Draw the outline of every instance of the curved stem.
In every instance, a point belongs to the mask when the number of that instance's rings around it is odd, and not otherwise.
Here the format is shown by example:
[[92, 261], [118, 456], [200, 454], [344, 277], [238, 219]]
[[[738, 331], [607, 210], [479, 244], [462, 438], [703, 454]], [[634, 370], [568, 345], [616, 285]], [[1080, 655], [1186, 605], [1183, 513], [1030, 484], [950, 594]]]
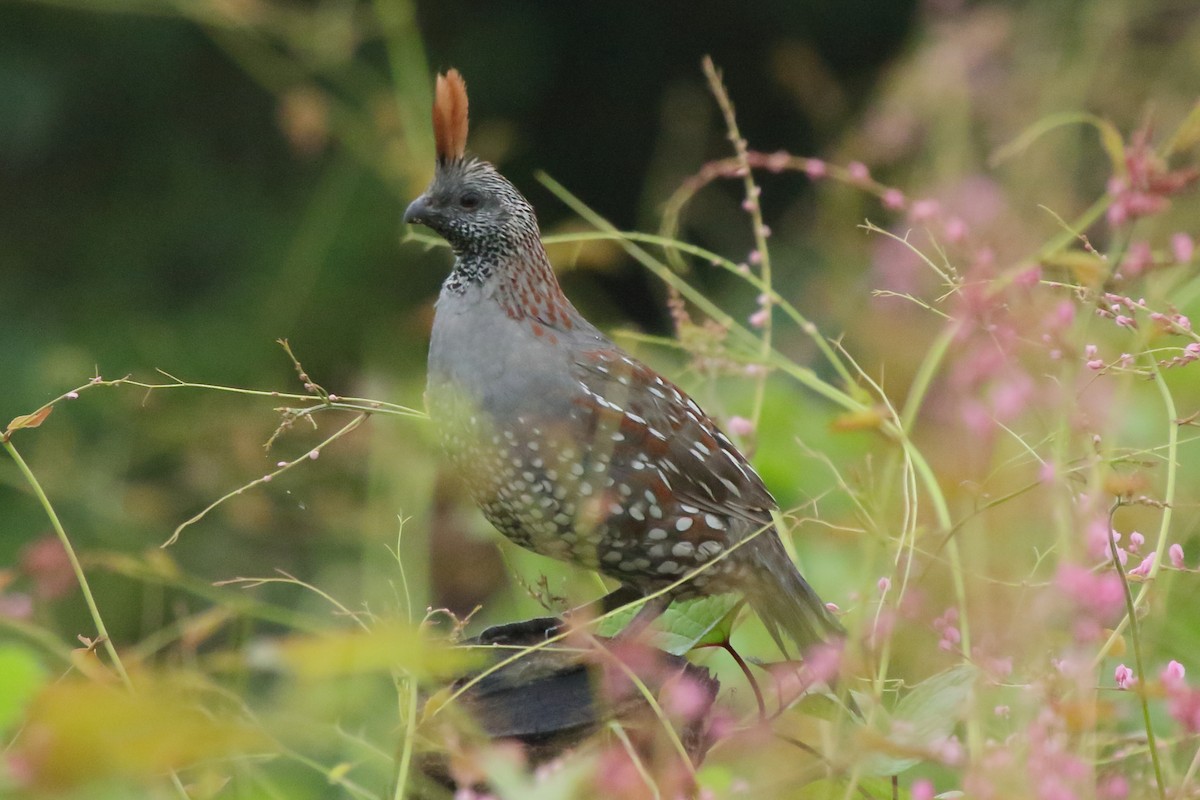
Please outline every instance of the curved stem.
[[129, 676], [113, 644], [97, 605], [82, 567], [66, 532], [52, 504], [32, 471], [10, 440], [4, 440], [3, 445], [15, 462], [18, 468], [38, 499], [66, 553], [101, 642], [115, 670], [126, 688], [132, 691], [133, 687]]

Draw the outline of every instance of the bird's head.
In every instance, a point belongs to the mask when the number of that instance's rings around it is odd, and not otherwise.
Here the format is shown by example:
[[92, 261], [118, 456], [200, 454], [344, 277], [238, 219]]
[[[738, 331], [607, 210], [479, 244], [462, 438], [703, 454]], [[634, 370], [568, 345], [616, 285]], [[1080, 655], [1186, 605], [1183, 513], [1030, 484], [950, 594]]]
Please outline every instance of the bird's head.
[[456, 253], [473, 252], [485, 247], [498, 247], [537, 235], [536, 217], [530, 204], [490, 163], [466, 156], [465, 150], [468, 124], [466, 88], [461, 75], [454, 69], [438, 77], [433, 112], [434, 131], [437, 148], [437, 167], [434, 178], [424, 193], [409, 205], [404, 215], [404, 222], [425, 225], [448, 241]]

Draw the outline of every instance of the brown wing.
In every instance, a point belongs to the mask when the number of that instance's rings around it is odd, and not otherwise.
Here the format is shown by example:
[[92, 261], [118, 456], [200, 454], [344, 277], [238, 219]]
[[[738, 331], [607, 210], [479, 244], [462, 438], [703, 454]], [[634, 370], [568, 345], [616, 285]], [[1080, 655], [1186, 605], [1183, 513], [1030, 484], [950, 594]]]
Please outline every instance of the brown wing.
[[687, 394], [645, 365], [616, 349], [586, 350], [576, 358], [575, 375], [583, 390], [582, 401], [591, 408], [592, 441], [609, 439], [598, 430], [607, 425], [621, 438], [608, 467], [620, 479], [625, 476], [646, 478], [655, 473], [667, 483], [670, 493], [679, 501], [728, 519], [741, 518], [760, 526], [770, 523], [775, 501], [749, 463], [707, 414]]

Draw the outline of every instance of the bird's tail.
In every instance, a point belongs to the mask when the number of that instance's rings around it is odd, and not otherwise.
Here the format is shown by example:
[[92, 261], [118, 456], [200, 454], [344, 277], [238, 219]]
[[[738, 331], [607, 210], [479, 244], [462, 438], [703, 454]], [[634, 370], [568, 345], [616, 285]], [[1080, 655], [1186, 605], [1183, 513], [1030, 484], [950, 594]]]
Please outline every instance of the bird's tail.
[[753, 573], [757, 578], [746, 588], [747, 599], [783, 652], [789, 654], [783, 640], [785, 636], [793, 642], [802, 656], [818, 645], [836, 643], [845, 637], [845, 630], [802, 576], [789, 557], [775, 531], [765, 531], [752, 542], [748, 542]]

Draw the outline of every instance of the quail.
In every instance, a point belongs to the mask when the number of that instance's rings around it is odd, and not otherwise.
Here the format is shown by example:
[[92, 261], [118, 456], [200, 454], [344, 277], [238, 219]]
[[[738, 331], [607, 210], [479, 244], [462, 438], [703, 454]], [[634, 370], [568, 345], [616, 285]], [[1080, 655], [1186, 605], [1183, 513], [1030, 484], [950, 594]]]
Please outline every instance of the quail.
[[801, 650], [839, 639], [844, 631], [788, 557], [771, 518], [777, 504], [745, 457], [691, 397], [658, 373], [626, 353], [580, 315], [561, 290], [542, 244], [534, 208], [491, 164], [467, 155], [468, 104], [465, 83], [456, 69], [437, 77], [433, 115], [437, 160], [433, 182], [406, 208], [404, 222], [425, 225], [449, 242], [455, 261], [437, 299], [428, 359], [427, 406], [450, 461], [487, 519], [508, 539], [535, 552], [599, 572], [619, 582], [626, 595], [646, 596], [679, 582], [666, 598], [642, 608], [653, 619], [670, 601], [724, 592], [741, 592], [782, 648], [785, 635]]

